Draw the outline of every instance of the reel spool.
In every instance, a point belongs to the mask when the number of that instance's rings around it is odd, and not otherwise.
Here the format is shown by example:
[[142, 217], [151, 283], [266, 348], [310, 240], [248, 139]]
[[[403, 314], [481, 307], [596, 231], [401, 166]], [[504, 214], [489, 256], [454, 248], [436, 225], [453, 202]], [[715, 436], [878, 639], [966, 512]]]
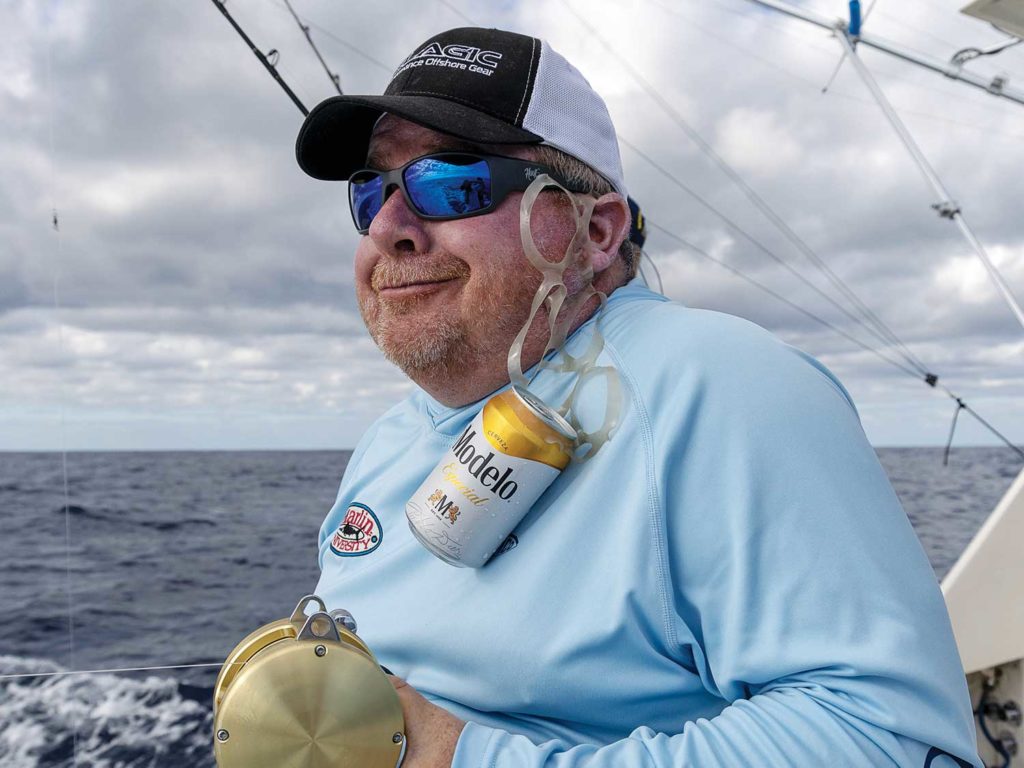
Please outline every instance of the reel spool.
[[[302, 597], [291, 617], [264, 625], [243, 639], [231, 652], [220, 671], [214, 690], [214, 755], [219, 768], [398, 768], [405, 753], [404, 719], [398, 695], [368, 647], [355, 633], [356, 623], [347, 611], [337, 610], [327, 614], [324, 602], [314, 595]], [[320, 610], [307, 617], [304, 609], [315, 602]]]

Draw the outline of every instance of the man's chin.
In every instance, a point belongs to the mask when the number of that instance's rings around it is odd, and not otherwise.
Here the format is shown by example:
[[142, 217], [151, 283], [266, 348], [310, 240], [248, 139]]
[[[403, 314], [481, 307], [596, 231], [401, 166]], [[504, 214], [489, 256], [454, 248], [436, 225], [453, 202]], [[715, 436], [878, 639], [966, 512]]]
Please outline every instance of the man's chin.
[[444, 313], [444, 309], [439, 306], [435, 308], [431, 306], [430, 296], [423, 297], [412, 297], [397, 299], [379, 300], [379, 314], [384, 317], [400, 321], [408, 319], [421, 318], [425, 320], [432, 315]]
[[386, 358], [411, 377], [434, 371], [448, 370], [455, 366], [466, 350], [467, 334], [460, 324], [442, 319], [413, 317], [384, 313], [377, 323], [366, 323], [371, 336]]

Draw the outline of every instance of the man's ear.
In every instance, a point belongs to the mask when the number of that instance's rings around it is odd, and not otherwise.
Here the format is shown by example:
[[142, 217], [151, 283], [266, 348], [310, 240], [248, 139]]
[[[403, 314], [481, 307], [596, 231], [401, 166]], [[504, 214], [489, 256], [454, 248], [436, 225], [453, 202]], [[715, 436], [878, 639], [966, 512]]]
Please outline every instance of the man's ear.
[[602, 272], [615, 262], [621, 244], [629, 235], [631, 223], [630, 211], [625, 199], [618, 193], [612, 192], [604, 195], [596, 201], [590, 220], [589, 229], [590, 249], [594, 274]]

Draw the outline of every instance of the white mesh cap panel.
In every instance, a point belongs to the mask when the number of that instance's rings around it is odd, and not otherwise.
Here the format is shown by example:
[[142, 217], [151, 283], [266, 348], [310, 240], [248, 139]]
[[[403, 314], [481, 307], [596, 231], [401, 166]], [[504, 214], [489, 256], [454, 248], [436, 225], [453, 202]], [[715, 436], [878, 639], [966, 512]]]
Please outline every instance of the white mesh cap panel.
[[543, 137], [544, 142], [570, 154], [593, 168], [606, 177], [620, 194], [627, 196], [615, 130], [605, 103], [579, 71], [543, 40], [534, 86], [522, 127]]

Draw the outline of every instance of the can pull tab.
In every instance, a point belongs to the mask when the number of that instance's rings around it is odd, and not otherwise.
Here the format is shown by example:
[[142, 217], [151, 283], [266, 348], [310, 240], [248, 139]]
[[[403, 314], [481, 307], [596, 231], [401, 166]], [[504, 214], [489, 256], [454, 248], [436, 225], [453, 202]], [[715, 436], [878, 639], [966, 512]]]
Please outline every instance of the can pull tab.
[[[530, 262], [542, 275], [542, 281], [535, 294], [528, 318], [510, 347], [507, 364], [510, 382], [525, 388], [530, 384], [522, 369], [522, 352], [528, 332], [542, 306], [547, 306], [549, 338], [542, 357], [542, 366], [548, 353], [561, 347], [573, 320], [592, 293], [580, 299], [581, 294], [573, 297], [573, 306], [559, 322], [559, 317], [568, 294], [563, 275], [572, 262], [573, 256], [587, 246], [590, 218], [596, 201], [588, 197], [579, 202], [570, 191], [545, 174], [540, 174], [524, 192], [520, 208], [520, 233], [525, 254]], [[531, 226], [531, 213], [538, 197], [547, 187], [554, 187], [566, 195], [573, 211], [576, 224], [575, 232], [561, 260], [554, 262], [548, 260], [540, 252], [533, 238]], [[594, 275], [588, 259], [580, 278], [589, 286]]]
[[[559, 370], [578, 374], [568, 397], [557, 410], [577, 431], [577, 449], [572, 457], [575, 462], [581, 462], [593, 457], [612, 437], [620, 421], [624, 397], [620, 374], [614, 366], [596, 364], [605, 343], [600, 328], [607, 299], [603, 293], [598, 293], [601, 303], [590, 344], [584, 354], [574, 357], [563, 350], [565, 360]], [[584, 388], [588, 383], [603, 377], [605, 381], [605, 411], [601, 426], [591, 431], [585, 430], [581, 422], [578, 404]]]
[[[607, 296], [594, 288], [592, 263], [587, 259], [579, 276], [585, 285], [572, 299], [563, 316], [559, 318], [568, 295], [564, 274], [576, 253], [583, 252], [589, 245], [589, 226], [596, 200], [587, 196], [581, 200], [545, 173], [536, 178], [523, 194], [520, 210], [520, 231], [524, 252], [530, 262], [542, 274], [542, 281], [535, 294], [528, 318], [509, 350], [507, 364], [511, 384], [527, 388], [532, 381], [525, 376], [522, 367], [522, 352], [528, 332], [542, 306], [547, 308], [549, 337], [543, 354], [533, 373], [534, 379], [542, 370], [549, 369], [559, 373], [578, 374], [568, 398], [556, 409], [577, 431], [577, 448], [572, 457], [577, 462], [592, 458], [611, 437], [619, 422], [623, 403], [623, 391], [619, 374], [613, 366], [598, 366], [597, 361], [604, 345], [601, 323], [607, 303]], [[540, 253], [532, 234], [531, 213], [540, 193], [550, 186], [558, 189], [568, 197], [576, 222], [575, 232], [561, 260], [553, 263]], [[584, 430], [580, 422], [577, 405], [584, 386], [598, 377], [604, 377], [606, 384], [606, 405], [604, 419], [600, 427], [591, 431]], [[582, 308], [596, 295], [600, 302], [589, 345], [582, 355], [573, 356], [563, 347], [569, 331]], [[551, 359], [547, 356], [555, 350], [560, 353]]]

